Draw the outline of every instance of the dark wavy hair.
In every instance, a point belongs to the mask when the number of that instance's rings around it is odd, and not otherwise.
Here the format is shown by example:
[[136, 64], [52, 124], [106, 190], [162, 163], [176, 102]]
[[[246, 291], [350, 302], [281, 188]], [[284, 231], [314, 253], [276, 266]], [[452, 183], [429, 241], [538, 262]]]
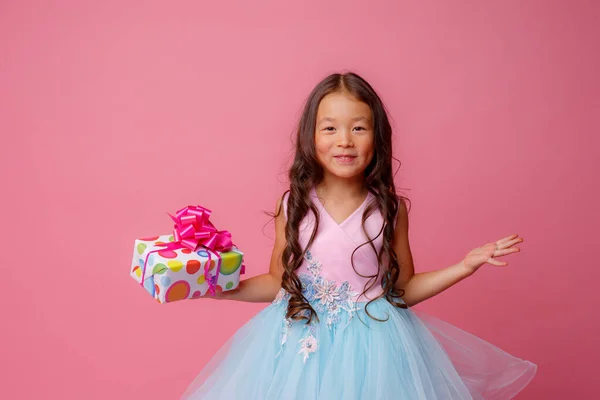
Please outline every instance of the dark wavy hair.
[[[310, 197], [310, 190], [323, 180], [324, 172], [316, 157], [315, 142], [316, 117], [320, 102], [327, 95], [333, 93], [347, 93], [370, 106], [373, 115], [374, 141], [374, 157], [364, 172], [364, 185], [375, 198], [365, 210], [362, 216], [362, 229], [368, 241], [357, 247], [352, 254], [351, 260], [354, 271], [358, 274], [354, 265], [354, 254], [362, 246], [369, 245], [378, 256], [378, 274], [362, 276], [368, 278], [362, 296], [376, 284], [377, 278], [381, 276], [382, 294], [368, 302], [365, 309], [370, 317], [376, 319], [366, 309], [371, 302], [384, 296], [391, 304], [402, 309], [409, 307], [398, 300], [405, 293], [396, 289], [394, 284], [399, 276], [400, 268], [397, 256], [392, 246], [394, 235], [394, 225], [400, 201], [405, 197], [397, 195], [393, 178], [392, 131], [385, 107], [379, 96], [367, 81], [354, 72], [331, 74], [316, 85], [307, 99], [297, 127], [295, 145], [295, 158], [289, 171], [290, 189], [283, 194], [289, 193], [287, 204], [287, 220], [285, 229], [286, 245], [282, 255], [283, 272], [282, 279], [282, 286], [290, 295], [286, 317], [296, 320], [306, 319], [309, 324], [314, 316], [318, 321], [318, 316], [302, 293], [302, 284], [296, 272], [301, 265], [307, 250], [312, 245], [319, 227], [319, 212]], [[299, 241], [299, 226], [309, 211], [315, 215], [315, 225], [306, 248], [301, 248]], [[365, 228], [365, 221], [376, 209], [380, 212], [384, 220], [381, 230], [374, 238], [370, 238]], [[381, 249], [376, 249], [372, 241], [383, 234], [383, 244]], [[280, 215], [281, 206], [274, 216]]]

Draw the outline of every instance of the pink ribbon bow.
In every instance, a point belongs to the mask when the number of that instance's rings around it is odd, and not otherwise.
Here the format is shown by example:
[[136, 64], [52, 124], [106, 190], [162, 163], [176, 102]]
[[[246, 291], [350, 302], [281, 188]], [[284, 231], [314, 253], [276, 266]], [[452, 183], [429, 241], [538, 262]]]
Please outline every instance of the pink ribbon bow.
[[201, 245], [214, 251], [226, 252], [230, 250], [233, 245], [230, 232], [226, 231], [218, 231], [209, 220], [212, 211], [200, 206], [187, 206], [177, 211], [176, 217], [168, 213], [175, 223], [173, 232], [174, 236], [174, 243], [180, 243], [182, 246], [194, 251]]
[[[146, 256], [142, 273], [141, 285], [143, 286], [148, 258], [151, 253], [159, 251], [180, 249], [185, 247], [195, 252], [199, 247], [205, 247], [208, 251], [208, 260], [205, 265], [205, 279], [209, 286], [209, 293], [214, 296], [217, 281], [220, 271], [221, 259], [216, 252], [228, 252], [234, 246], [232, 241], [230, 232], [225, 230], [221, 231], [217, 230], [209, 220], [211, 211], [201, 206], [187, 206], [177, 211], [175, 216], [168, 213], [175, 223], [173, 232], [174, 238], [174, 242], [165, 243], [163, 248], [152, 250]], [[211, 251], [217, 255], [217, 268], [213, 277], [209, 272], [211, 258]], [[245, 271], [245, 265], [242, 265], [242, 275]]]

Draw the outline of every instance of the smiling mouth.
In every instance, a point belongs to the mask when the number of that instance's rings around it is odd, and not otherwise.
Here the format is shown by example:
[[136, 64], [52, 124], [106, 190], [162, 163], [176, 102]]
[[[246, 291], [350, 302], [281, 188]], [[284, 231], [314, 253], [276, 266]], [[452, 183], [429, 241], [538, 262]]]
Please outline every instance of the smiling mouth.
[[357, 156], [346, 155], [342, 155], [340, 156], [334, 156], [334, 157], [338, 162], [343, 163], [351, 163], [356, 157]]

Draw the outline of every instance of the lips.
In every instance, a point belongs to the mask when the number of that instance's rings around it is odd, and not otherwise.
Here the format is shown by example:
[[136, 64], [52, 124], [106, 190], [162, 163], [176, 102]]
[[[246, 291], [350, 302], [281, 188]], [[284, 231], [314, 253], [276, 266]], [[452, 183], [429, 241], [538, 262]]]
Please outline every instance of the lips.
[[351, 163], [357, 157], [353, 155], [337, 155], [339, 156], [334, 156], [334, 157], [338, 162], [343, 163]]

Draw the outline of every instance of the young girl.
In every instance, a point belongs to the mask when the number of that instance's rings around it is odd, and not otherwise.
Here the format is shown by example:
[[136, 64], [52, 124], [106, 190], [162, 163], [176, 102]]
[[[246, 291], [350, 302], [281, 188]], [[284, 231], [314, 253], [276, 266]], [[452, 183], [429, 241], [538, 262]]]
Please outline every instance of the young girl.
[[474, 273], [485, 263], [497, 266], [508, 264], [495, 258], [519, 251], [515, 245], [524, 240], [514, 234], [472, 250], [459, 263], [437, 271], [415, 273], [409, 244], [406, 199], [396, 194], [392, 166], [392, 130], [381, 99], [366, 81], [354, 73], [330, 75], [318, 84], [310, 94], [298, 126], [295, 159], [289, 172], [290, 188], [277, 202], [275, 217], [276, 238], [268, 273], [242, 281], [236, 290], [218, 293], [218, 299], [271, 303], [237, 331], [217, 353], [184, 394], [185, 399], [466, 399], [510, 399], [529, 383], [537, 370], [536, 364], [512, 356], [492, 345], [439, 319], [411, 309], [413, 305], [432, 297]]

